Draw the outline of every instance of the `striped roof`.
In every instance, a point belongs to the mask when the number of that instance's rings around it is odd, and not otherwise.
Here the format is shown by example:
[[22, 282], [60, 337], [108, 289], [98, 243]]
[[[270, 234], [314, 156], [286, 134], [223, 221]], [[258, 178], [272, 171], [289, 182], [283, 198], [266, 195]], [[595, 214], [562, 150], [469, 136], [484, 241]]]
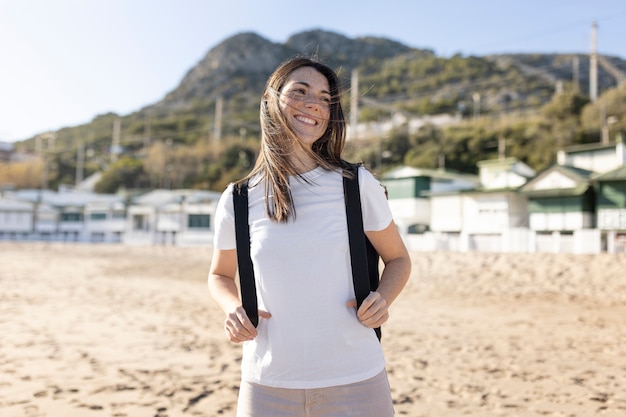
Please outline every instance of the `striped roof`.
[[625, 164], [613, 170], [598, 176], [593, 179], [599, 181], [626, 181], [626, 164]]

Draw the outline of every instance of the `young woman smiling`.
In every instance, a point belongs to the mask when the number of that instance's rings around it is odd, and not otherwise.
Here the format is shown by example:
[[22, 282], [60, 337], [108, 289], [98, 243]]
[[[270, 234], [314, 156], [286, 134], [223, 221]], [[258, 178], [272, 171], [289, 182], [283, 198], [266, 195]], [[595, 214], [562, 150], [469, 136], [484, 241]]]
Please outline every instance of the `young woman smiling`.
[[237, 417], [316, 416], [390, 417], [394, 414], [382, 348], [373, 330], [388, 320], [390, 306], [406, 284], [410, 271], [409, 255], [393, 221], [383, 188], [371, 173], [361, 166], [358, 170], [364, 229], [368, 238], [380, 255], [384, 265], [378, 289], [368, 296], [357, 311], [351, 271], [343, 182], [345, 162], [341, 156], [345, 142], [345, 119], [340, 100], [341, 93], [338, 77], [329, 67], [311, 59], [297, 58], [282, 63], [269, 78], [260, 104], [261, 147], [258, 159], [250, 174], [240, 182], [248, 183], [250, 244], [255, 276], [260, 320], [256, 329], [242, 307], [236, 283], [237, 264], [232, 183], [224, 192], [216, 211], [214, 249], [208, 281], [210, 293], [225, 314], [224, 329], [230, 342], [243, 343], [242, 373]]

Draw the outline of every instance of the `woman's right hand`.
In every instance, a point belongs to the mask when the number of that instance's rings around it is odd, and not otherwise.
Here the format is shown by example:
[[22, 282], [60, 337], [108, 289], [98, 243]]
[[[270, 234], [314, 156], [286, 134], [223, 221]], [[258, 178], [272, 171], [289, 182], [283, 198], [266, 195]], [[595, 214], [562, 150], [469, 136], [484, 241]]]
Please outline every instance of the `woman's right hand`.
[[[224, 324], [224, 329], [229, 341], [236, 343], [240, 343], [254, 339], [258, 334], [258, 332], [248, 317], [243, 307], [240, 305], [233, 311], [227, 314]], [[265, 311], [259, 310], [259, 318], [263, 318], [267, 319], [271, 317], [271, 314]]]

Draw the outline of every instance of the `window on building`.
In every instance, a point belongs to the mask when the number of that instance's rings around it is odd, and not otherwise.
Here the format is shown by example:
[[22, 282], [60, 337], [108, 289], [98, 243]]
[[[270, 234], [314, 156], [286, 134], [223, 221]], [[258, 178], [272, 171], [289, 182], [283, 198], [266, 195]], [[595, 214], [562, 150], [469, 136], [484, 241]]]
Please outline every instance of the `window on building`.
[[409, 234], [423, 234], [429, 231], [429, 225], [425, 224], [413, 224], [408, 227], [408, 230], [407, 230]]
[[106, 220], [107, 216], [105, 212], [94, 212], [90, 213], [90, 220], [95, 221], [99, 221]]
[[134, 215], [133, 218], [133, 230], [144, 231], [148, 231], [149, 229], [149, 225], [146, 216], [142, 215]]
[[81, 213], [73, 212], [67, 212], [61, 214], [61, 221], [64, 222], [79, 222], [83, 220], [83, 217]]
[[210, 214], [190, 214], [188, 217], [188, 229], [205, 228], [210, 228]]

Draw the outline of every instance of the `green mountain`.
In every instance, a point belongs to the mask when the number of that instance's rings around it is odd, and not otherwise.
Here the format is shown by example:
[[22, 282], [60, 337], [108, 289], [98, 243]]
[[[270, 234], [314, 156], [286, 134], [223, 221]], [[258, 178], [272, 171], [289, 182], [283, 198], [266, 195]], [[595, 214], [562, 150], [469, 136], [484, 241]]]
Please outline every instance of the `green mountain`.
[[[56, 161], [51, 172], [57, 183], [70, 182], [75, 170], [75, 151], [81, 142], [87, 149], [86, 171], [108, 168], [112, 159], [108, 152], [116, 139], [124, 152], [117, 157], [142, 161], [143, 179], [135, 179], [125, 186], [162, 187], [165, 176], [161, 171], [185, 171], [167, 184], [177, 186], [218, 187], [231, 176], [241, 175], [249, 166], [254, 156], [254, 140], [259, 136], [258, 103], [267, 77], [280, 62], [295, 55], [316, 56], [338, 71], [346, 92], [344, 103], [349, 113], [351, 76], [355, 68], [359, 74], [359, 122], [385, 120], [396, 112], [411, 117], [444, 113], [459, 114], [470, 120], [475, 114], [478, 99], [481, 117], [498, 118], [513, 117], [535, 113], [552, 100], [557, 88], [587, 94], [589, 82], [589, 58], [585, 55], [563, 54], [513, 54], [481, 57], [456, 55], [448, 58], [438, 57], [430, 50], [412, 48], [389, 39], [372, 37], [351, 38], [332, 32], [314, 30], [295, 34], [284, 43], [274, 43], [255, 33], [243, 33], [232, 36], [208, 51], [204, 58], [189, 70], [177, 87], [158, 102], [126, 115], [106, 114], [97, 116], [88, 124], [64, 128], [56, 132]], [[626, 62], [618, 57], [600, 57], [598, 86], [600, 93], [615, 88], [623, 79]], [[192, 172], [179, 167], [186, 162], [167, 163], [165, 154], [184, 154], [183, 149], [205, 155], [203, 159], [193, 163], [203, 165]], [[408, 163], [403, 159], [411, 146], [422, 145], [429, 140], [411, 138], [404, 146], [395, 145], [401, 153], [391, 163]], [[478, 146], [475, 157], [465, 163], [451, 165], [458, 169], [470, 169], [473, 159], [489, 156], [489, 152]], [[21, 148], [34, 150], [36, 141], [32, 138], [16, 145]], [[245, 165], [234, 170], [242, 150], [247, 156]], [[226, 157], [221, 153], [237, 145], [231, 156]], [[568, 141], [584, 140], [579, 132]], [[119, 120], [119, 136], [114, 131], [115, 120]], [[229, 158], [231, 166], [216, 163]], [[221, 119], [217, 121], [218, 107], [221, 107]], [[369, 159], [371, 155], [361, 153], [360, 158]], [[453, 162], [457, 156], [445, 155]], [[429, 136], [434, 142], [437, 133]], [[413, 162], [425, 163], [419, 158]]]

